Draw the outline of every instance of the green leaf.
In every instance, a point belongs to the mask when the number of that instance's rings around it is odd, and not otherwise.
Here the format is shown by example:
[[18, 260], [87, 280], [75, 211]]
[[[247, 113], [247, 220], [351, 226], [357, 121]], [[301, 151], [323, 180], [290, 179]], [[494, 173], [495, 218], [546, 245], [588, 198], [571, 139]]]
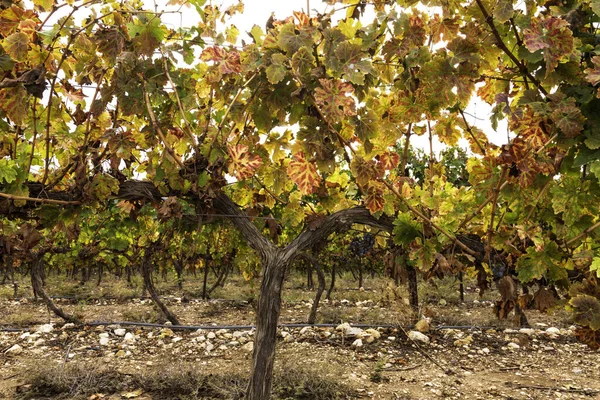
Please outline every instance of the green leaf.
[[355, 37], [356, 33], [361, 27], [362, 25], [360, 21], [352, 18], [348, 18], [342, 21], [338, 24], [338, 28], [349, 40]]
[[284, 49], [288, 54], [292, 54], [299, 50], [301, 47], [306, 46], [310, 47], [313, 42], [311, 38], [304, 32], [296, 33], [296, 26], [292, 23], [287, 23], [281, 27], [280, 31], [277, 37], [277, 42], [280, 48]]
[[301, 75], [306, 75], [314, 68], [315, 58], [311, 51], [308, 47], [301, 47], [294, 55], [292, 58], [292, 62], [291, 64], [294, 71]]
[[544, 277], [548, 278], [552, 282], [556, 282], [566, 278], [567, 274], [562, 262], [562, 254], [559, 250], [555, 242], [548, 242], [541, 251], [532, 246], [528, 248], [526, 254], [520, 257], [517, 262], [516, 268], [519, 280], [524, 283], [530, 282], [536, 279], [540, 279]]
[[0, 109], [4, 110], [7, 116], [17, 125], [21, 125], [24, 119], [27, 115], [27, 93], [23, 86], [19, 85], [11, 88], [0, 89]]
[[16, 180], [17, 176], [17, 172], [14, 167], [14, 162], [7, 159], [0, 159], [0, 182], [10, 183]]
[[12, 70], [15, 64], [15, 63], [11, 58], [9, 55], [5, 54], [1, 55], [0, 56], [0, 70], [4, 71], [8, 71]]
[[512, 0], [499, 0], [495, 8], [493, 13], [495, 20], [501, 23], [505, 23], [511, 18], [513, 17], [514, 13], [513, 4]]
[[268, 81], [272, 84], [276, 84], [282, 81], [287, 73], [287, 68], [284, 63], [289, 59], [284, 55], [279, 53], [275, 53], [271, 58], [273, 63], [267, 67], [266, 72], [267, 77]]
[[393, 237], [394, 243], [398, 245], [407, 246], [417, 238], [421, 235], [419, 224], [414, 222], [411, 217], [409, 213], [399, 214], [394, 222]]
[[43, 12], [50, 12], [55, 2], [54, 0], [33, 0], [36, 9], [38, 9]]
[[204, 16], [204, 11], [202, 7], [203, 7], [206, 2], [206, 0], [189, 0], [188, 2], [193, 5], [200, 16]]
[[600, 181], [600, 161], [594, 161], [594, 162], [590, 164], [589, 169], [591, 173], [593, 173]]
[[590, 267], [590, 272], [594, 273], [595, 272], [597, 277], [600, 278], [600, 257], [594, 257], [594, 258]]
[[2, 41], [2, 45], [5, 51], [10, 55], [13, 60], [21, 62], [21, 61], [25, 61], [27, 54], [29, 42], [29, 36], [22, 32], [17, 32], [12, 34], [7, 37]]
[[594, 330], [600, 330], [600, 301], [595, 297], [585, 294], [580, 294], [569, 301], [570, 308], [573, 312], [574, 316], [574, 321], [578, 324], [589, 327]]
[[129, 241], [125, 239], [117, 237], [112, 237], [107, 240], [107, 248], [119, 251], [124, 251], [128, 249], [129, 245]]
[[129, 34], [138, 46], [141, 53], [150, 56], [153, 54], [155, 49], [160, 45], [166, 34], [164, 27], [162, 26], [160, 18], [155, 17], [151, 19], [146, 25], [141, 25], [141, 21], [136, 21], [136, 23], [131, 23], [127, 24]]
[[589, 131], [586, 135], [587, 137], [584, 142], [588, 149], [595, 150], [600, 149], [600, 132], [594, 131]]
[[368, 73], [373, 73], [371, 62], [366, 59], [366, 55], [362, 50], [360, 44], [349, 41], [346, 41], [338, 45], [334, 52], [345, 79], [355, 84], [360, 85], [364, 85], [364, 76]]
[[249, 32], [255, 42], [258, 46], [262, 46], [263, 42], [264, 33], [261, 27], [255, 24]]

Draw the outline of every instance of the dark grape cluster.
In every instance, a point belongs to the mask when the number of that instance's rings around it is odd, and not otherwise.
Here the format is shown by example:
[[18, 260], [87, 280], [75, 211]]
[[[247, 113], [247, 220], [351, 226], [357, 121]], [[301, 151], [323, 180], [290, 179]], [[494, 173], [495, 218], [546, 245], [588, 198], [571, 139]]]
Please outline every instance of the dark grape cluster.
[[373, 249], [375, 242], [375, 237], [370, 233], [365, 233], [362, 238], [360, 237], [355, 237], [350, 243], [348, 248], [351, 254], [361, 257], [366, 255]]

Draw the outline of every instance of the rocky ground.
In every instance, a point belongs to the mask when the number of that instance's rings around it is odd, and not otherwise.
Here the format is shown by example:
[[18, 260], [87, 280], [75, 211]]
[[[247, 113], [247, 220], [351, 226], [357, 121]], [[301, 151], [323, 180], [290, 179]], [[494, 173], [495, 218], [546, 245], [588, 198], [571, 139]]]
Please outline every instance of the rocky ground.
[[[421, 319], [412, 329], [411, 313], [403, 293], [390, 292], [389, 282], [370, 281], [371, 290], [337, 289], [331, 301], [322, 301], [316, 321], [333, 326], [286, 328], [279, 329], [275, 371], [274, 399], [361, 399], [600, 399], [600, 354], [577, 342], [563, 305], [559, 304], [547, 314], [527, 310], [530, 327], [517, 329], [508, 321], [498, 321], [491, 310], [497, 293], [489, 292], [480, 299], [474, 289], [467, 290], [467, 302], [459, 303], [455, 281], [442, 281], [436, 286], [425, 284], [419, 288], [423, 305], [419, 312]], [[0, 296], [0, 326], [22, 327], [20, 331], [0, 331], [0, 399], [84, 399], [88, 400], [136, 398], [141, 399], [237, 399], [243, 395], [254, 343], [254, 331], [248, 328], [222, 329], [221, 325], [252, 325], [255, 318], [254, 297], [247, 284], [231, 281], [215, 295], [221, 300], [202, 300], [177, 296], [173, 287], [164, 289], [164, 301], [185, 325], [202, 325], [208, 329], [178, 330], [174, 326], [148, 327], [109, 324], [81, 327], [63, 323], [48, 312], [42, 304], [25, 298], [16, 300]], [[115, 282], [107, 282], [105, 287], [76, 288], [94, 296], [56, 301], [61, 308], [88, 321], [135, 321], [157, 323], [165, 322], [149, 300], [102, 297], [115, 288]], [[280, 321], [284, 323], [302, 323], [306, 321], [314, 292], [299, 288], [297, 282], [286, 287]], [[74, 288], [54, 286], [48, 287], [51, 293]], [[29, 290], [25, 281], [20, 289], [25, 296]], [[358, 328], [352, 324], [372, 324]]]
[[[559, 399], [600, 398], [600, 355], [577, 342], [573, 334], [574, 327], [565, 324], [554, 326], [551, 316], [530, 315], [533, 327], [520, 329], [507, 328], [437, 329], [432, 318], [422, 319], [413, 330], [377, 327], [362, 329], [343, 323], [333, 327], [281, 329], [279, 335], [277, 366], [279, 373], [287, 374], [296, 370], [313, 371], [318, 377], [342, 385], [343, 389], [325, 393], [324, 398], [418, 399]], [[253, 345], [253, 330], [204, 329], [189, 331], [180, 331], [167, 327], [150, 329], [146, 328], [112, 325], [78, 328], [71, 324], [62, 325], [54, 321], [25, 331], [0, 333], [0, 398], [55, 398], [110, 399], [127, 398], [154, 399], [195, 397], [170, 397], [150, 389], [147, 383], [131, 382], [114, 392], [92, 392], [94, 388], [75, 383], [64, 393], [42, 393], [54, 389], [48, 385], [41, 388], [32, 376], [41, 373], [58, 375], [72, 366], [84, 366], [106, 373], [118, 373], [120, 378], [142, 375], [147, 371], [168, 366], [176, 370], [189, 370], [195, 373], [246, 376]], [[462, 307], [455, 305], [447, 308], [463, 313], [489, 313], [489, 303], [483, 302]], [[376, 308], [375, 302], [339, 302], [337, 306], [349, 309]], [[4, 301], [1, 305], [4, 309], [19, 307], [27, 309], [40, 306], [28, 303]], [[294, 310], [305, 312], [310, 304], [301, 302], [283, 311], [289, 320]], [[298, 394], [282, 398], [311, 398], [309, 386]], [[245, 323], [250, 310], [242, 309], [237, 321]], [[234, 320], [233, 312], [227, 308], [227, 319]], [[221, 398], [235, 398], [236, 394], [226, 393]]]

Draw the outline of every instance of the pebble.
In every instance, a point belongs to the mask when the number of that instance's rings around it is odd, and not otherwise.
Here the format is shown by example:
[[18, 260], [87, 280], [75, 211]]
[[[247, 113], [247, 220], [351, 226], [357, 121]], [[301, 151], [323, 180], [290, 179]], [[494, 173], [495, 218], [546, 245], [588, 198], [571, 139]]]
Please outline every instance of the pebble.
[[381, 334], [378, 330], [371, 328], [367, 329], [366, 328], [365, 333], [366, 333], [370, 336], [371, 336], [375, 339], [380, 339], [381, 335]]
[[53, 325], [51, 324], [45, 324], [38, 327], [37, 332], [42, 333], [49, 333], [53, 331], [54, 329]]
[[454, 343], [455, 346], [468, 346], [473, 340], [472, 336], [470, 335], [467, 336], [467, 337], [460, 339], [455, 340]]
[[105, 346], [109, 344], [110, 340], [108, 337], [104, 337], [100, 338], [99, 342], [101, 346]]
[[426, 333], [430, 331], [430, 324], [428, 320], [426, 319], [421, 319], [420, 322], [419, 320], [415, 326], [415, 328], [416, 330], [422, 333]]
[[359, 339], [361, 338], [357, 339], [352, 343], [352, 347], [354, 347], [359, 348], [363, 346], [363, 343], [361, 339]]
[[130, 332], [129, 332], [124, 335], [124, 341], [131, 343], [135, 342], [135, 336]]
[[23, 352], [23, 348], [20, 345], [16, 344], [14, 345], [5, 351], [5, 354], [8, 355], [18, 355], [22, 353]]
[[530, 336], [534, 335], [536, 331], [534, 329], [530, 328], [523, 328], [518, 331], [521, 333], [526, 334]]
[[125, 336], [126, 332], [126, 329], [120, 328], [116, 328], [118, 329], [114, 329], [114, 334], [117, 336]]
[[549, 327], [551, 328], [547, 328], [545, 332], [549, 335], [558, 335], [560, 334], [560, 330], [558, 328], [554, 327]]
[[430, 338], [422, 333], [417, 331], [410, 331], [408, 334], [409, 339], [410, 339], [416, 342], [424, 343], [428, 343], [430, 342]]
[[310, 329], [310, 327], [306, 326], [307, 327], [303, 327], [300, 331], [299, 333], [302, 335], [306, 334]]
[[508, 342], [507, 348], [511, 350], [515, 350], [520, 349], [520, 347], [517, 343], [511, 342], [509, 344]]
[[242, 350], [243, 350], [247, 352], [252, 352], [254, 348], [254, 342], [250, 341], [242, 346]]
[[215, 333], [211, 331], [212, 332], [210, 332], [205, 336], [209, 339], [214, 339], [216, 338], [216, 334]]

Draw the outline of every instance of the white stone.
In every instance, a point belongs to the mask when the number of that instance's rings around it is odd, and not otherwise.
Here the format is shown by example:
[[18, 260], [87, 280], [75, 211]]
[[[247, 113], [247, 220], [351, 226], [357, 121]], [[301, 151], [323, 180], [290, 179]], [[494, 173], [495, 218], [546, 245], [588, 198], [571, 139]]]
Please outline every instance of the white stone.
[[366, 333], [371, 336], [375, 339], [379, 339], [381, 337], [381, 333], [377, 330], [372, 328], [368, 328], [370, 329], [366, 329], [365, 332]]
[[211, 332], [208, 333], [207, 336], [208, 339], [213, 339], [217, 336], [216, 335], [215, 333], [211, 331]]
[[234, 331], [232, 335], [233, 338], [239, 338], [245, 335], [245, 332], [241, 331]]
[[410, 339], [416, 342], [424, 343], [428, 343], [430, 342], [430, 338], [422, 333], [417, 331], [410, 331], [408, 334], [409, 339]]
[[352, 343], [352, 347], [362, 347], [363, 345], [363, 343], [361, 339], [357, 339]]
[[124, 341], [131, 343], [135, 342], [135, 335], [130, 332], [127, 332], [124, 336]]
[[306, 326], [307, 327], [303, 327], [300, 331], [299, 333], [302, 335], [306, 334], [310, 329], [310, 327]]
[[114, 334], [117, 336], [125, 336], [126, 332], [126, 329], [120, 328], [116, 328], [118, 329], [114, 329]]
[[10, 355], [18, 355], [22, 353], [23, 352], [23, 348], [20, 345], [16, 344], [14, 345], [5, 351], [5, 354]]
[[345, 331], [351, 328], [349, 323], [342, 323], [336, 327], [336, 330], [341, 331]]
[[109, 333], [103, 332], [104, 333], [100, 333], [99, 336], [101, 339], [104, 338], [109, 338]]
[[547, 328], [545, 332], [550, 335], [556, 335], [560, 334], [560, 330], [558, 328], [554, 327], [549, 327], [551, 328]]
[[289, 334], [285, 336], [283, 340], [284, 342], [289, 343], [294, 341], [294, 339], [293, 335]]
[[520, 349], [520, 347], [517, 343], [511, 342], [509, 344], [508, 342], [507, 348], [511, 350], [515, 350]]
[[75, 327], [75, 324], [73, 323], [67, 323], [62, 326], [62, 329], [71, 329]]
[[102, 337], [99, 342], [101, 346], [105, 346], [109, 344], [110, 340], [108, 337]]
[[173, 343], [176, 343], [184, 339], [181, 337], [174, 337], [172, 340]]
[[45, 340], [40, 338], [41, 339], [37, 339], [34, 343], [33, 346], [36, 347], [42, 346], [45, 342]]
[[535, 330], [531, 328], [523, 328], [518, 331], [521, 333], [526, 334], [530, 336], [535, 334]]
[[212, 343], [208, 342], [206, 342], [206, 348], [205, 346], [206, 351], [210, 352], [211, 351], [214, 349], [214, 345]]
[[251, 341], [242, 346], [242, 350], [246, 351], [247, 352], [252, 352], [254, 348], [254, 342]]
[[42, 333], [49, 333], [53, 331], [54, 329], [53, 325], [51, 324], [45, 324], [38, 327], [37, 332]]

